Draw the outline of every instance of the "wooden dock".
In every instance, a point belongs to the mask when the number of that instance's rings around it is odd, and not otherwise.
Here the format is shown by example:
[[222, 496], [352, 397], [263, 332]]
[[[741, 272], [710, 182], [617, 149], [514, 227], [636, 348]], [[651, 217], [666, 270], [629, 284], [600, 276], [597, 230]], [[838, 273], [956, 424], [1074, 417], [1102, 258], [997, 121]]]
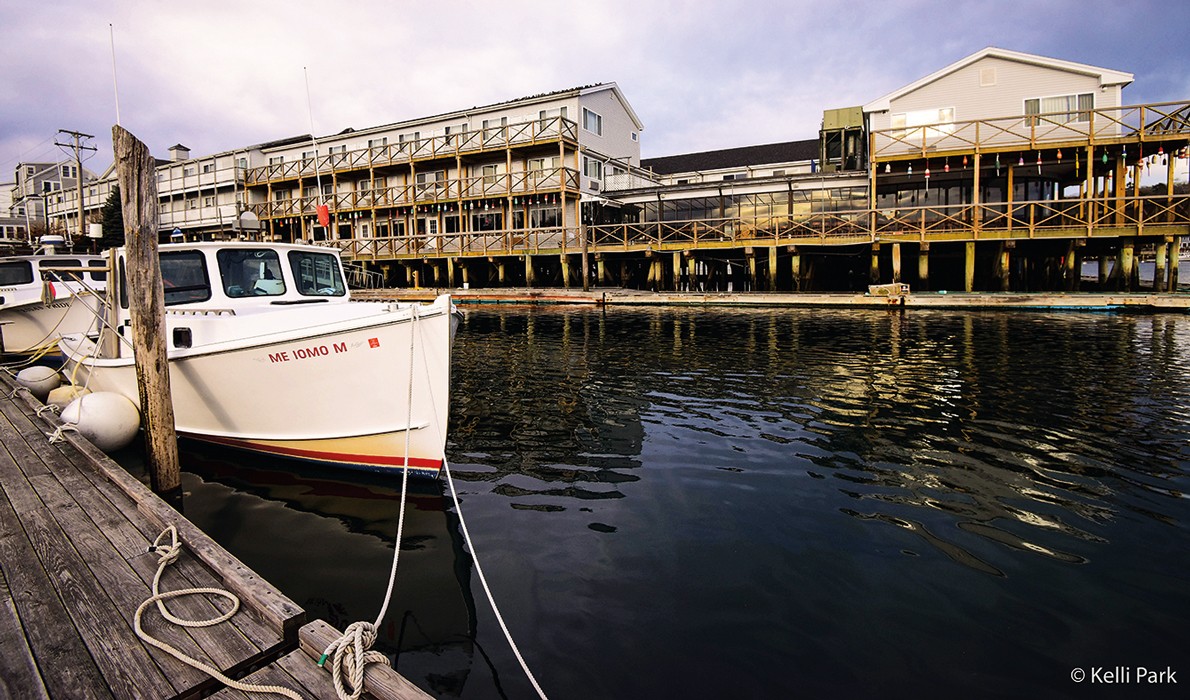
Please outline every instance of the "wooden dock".
[[[134, 613], [150, 593], [159, 558], [148, 547], [167, 526], [176, 526], [184, 552], [162, 577], [161, 591], [198, 587], [225, 588], [241, 598], [241, 610], [228, 621], [212, 627], [188, 629], [170, 624], [153, 607], [143, 616], [146, 632], [235, 679], [286, 686], [309, 698], [336, 698], [329, 673], [315, 664], [322, 650], [339, 632], [320, 620], [306, 624], [306, 612], [261, 578], [75, 432], [63, 432], [64, 439], [51, 443], [48, 437], [60, 425], [54, 413], [36, 414], [42, 404], [0, 371], [0, 659], [0, 698], [229, 698], [265, 697], [236, 691], [141, 640], [134, 631]], [[430, 697], [390, 668], [375, 664], [368, 666], [365, 682], [368, 697], [380, 700]], [[189, 620], [218, 616], [227, 604], [210, 596], [188, 596], [168, 601], [169, 610]]]
[[885, 308], [891, 306], [925, 309], [968, 309], [973, 310], [1016, 309], [1077, 310], [1095, 311], [1124, 310], [1147, 312], [1190, 312], [1190, 293], [1075, 293], [911, 292], [907, 294], [837, 293], [705, 292], [650, 292], [616, 287], [589, 290], [522, 288], [438, 289], [434, 288], [409, 289], [403, 288], [352, 290], [353, 299], [368, 300], [430, 301], [439, 293], [450, 293], [456, 304], [565, 304], [610, 306], [698, 306], [848, 308]]

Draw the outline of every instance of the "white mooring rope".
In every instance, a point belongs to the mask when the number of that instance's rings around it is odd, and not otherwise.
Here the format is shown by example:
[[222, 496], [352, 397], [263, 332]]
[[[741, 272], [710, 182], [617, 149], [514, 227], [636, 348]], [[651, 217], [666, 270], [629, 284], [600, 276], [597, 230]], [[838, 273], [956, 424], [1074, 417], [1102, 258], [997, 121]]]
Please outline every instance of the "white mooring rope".
[[[471, 554], [477, 574], [488, 601], [508, 643], [523, 671], [541, 700], [549, 700], [533, 674], [521, 653], [497, 605], [482, 569], [476, 549], [471, 539], [462, 511], [450, 469], [448, 459], [443, 455], [442, 463], [453, 502], [467, 547]], [[435, 424], [441, 433], [443, 427], [439, 425], [436, 410], [433, 414]], [[429, 374], [428, 356], [423, 350], [423, 360], [426, 364], [425, 369]], [[430, 386], [431, 405], [434, 405], [432, 382]]]
[[[203, 587], [182, 589], [160, 593], [160, 580], [167, 566], [177, 560], [181, 553], [176, 527], [170, 524], [154, 541], [149, 551], [157, 552], [161, 557], [152, 584], [152, 595], [140, 604], [134, 615], [134, 626], [136, 634], [147, 643], [167, 653], [190, 666], [206, 673], [231, 688], [250, 693], [270, 693], [284, 696], [293, 700], [303, 700], [299, 694], [291, 689], [273, 685], [260, 685], [240, 682], [228, 677], [216, 668], [189, 656], [167, 643], [153, 637], [142, 628], [142, 616], [151, 605], [156, 604], [163, 617], [173, 624], [189, 628], [208, 627], [227, 621], [239, 610], [240, 600], [231, 592], [222, 589]], [[218, 617], [205, 620], [188, 620], [176, 617], [166, 607], [163, 601], [190, 595], [219, 595], [231, 602], [231, 609]], [[171, 537], [167, 545], [161, 542], [167, 535]]]
[[[398, 566], [405, 514], [410, 453], [411, 427], [406, 427], [404, 461], [398, 522], [394, 545], [394, 553], [387, 588], [379, 614], [374, 622], [357, 621], [349, 625], [342, 635], [327, 646], [318, 663], [321, 668], [330, 658], [333, 685], [340, 700], [358, 700], [364, 689], [364, 673], [367, 663], [378, 663], [389, 664], [389, 659], [382, 653], [370, 649], [377, 636], [377, 632], [387, 612], [394, 587]], [[416, 340], [418, 333], [418, 307], [414, 304], [411, 308], [407, 412], [407, 423], [412, 423], [412, 413]]]

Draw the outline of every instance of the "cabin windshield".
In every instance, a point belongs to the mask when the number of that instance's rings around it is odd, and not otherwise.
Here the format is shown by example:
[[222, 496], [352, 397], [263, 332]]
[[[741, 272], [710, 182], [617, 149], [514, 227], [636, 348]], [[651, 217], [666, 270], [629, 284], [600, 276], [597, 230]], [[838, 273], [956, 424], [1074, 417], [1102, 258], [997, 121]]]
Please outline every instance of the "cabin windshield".
[[276, 251], [269, 249], [227, 249], [218, 251], [217, 257], [224, 290], [229, 297], [257, 296], [273, 296], [285, 294], [286, 289], [279, 257]]
[[0, 263], [0, 284], [5, 286], [29, 284], [33, 282], [33, 272], [31, 263], [24, 261], [12, 261]]
[[300, 293], [306, 296], [343, 296], [347, 293], [336, 255], [329, 253], [316, 253], [304, 251], [290, 251], [288, 255], [290, 265]]

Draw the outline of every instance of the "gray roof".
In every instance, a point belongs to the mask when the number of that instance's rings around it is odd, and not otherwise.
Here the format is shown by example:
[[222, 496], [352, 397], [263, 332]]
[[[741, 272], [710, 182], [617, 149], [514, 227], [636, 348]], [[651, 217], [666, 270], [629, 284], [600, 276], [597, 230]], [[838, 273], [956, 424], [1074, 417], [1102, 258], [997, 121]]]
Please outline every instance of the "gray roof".
[[780, 163], [807, 161], [819, 158], [819, 143], [817, 139], [805, 140], [734, 148], [646, 159], [642, 159], [641, 166], [660, 174], [668, 174], [722, 169]]

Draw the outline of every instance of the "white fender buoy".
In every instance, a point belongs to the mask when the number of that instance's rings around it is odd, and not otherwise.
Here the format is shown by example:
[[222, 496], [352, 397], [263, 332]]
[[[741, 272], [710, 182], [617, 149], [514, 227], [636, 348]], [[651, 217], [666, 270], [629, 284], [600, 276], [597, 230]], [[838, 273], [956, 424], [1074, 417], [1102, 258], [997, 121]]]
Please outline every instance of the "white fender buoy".
[[139, 412], [135, 405], [124, 396], [111, 392], [95, 392], [77, 398], [62, 410], [61, 417], [63, 423], [74, 425], [80, 433], [97, 447], [105, 452], [112, 452], [128, 445], [138, 432], [140, 421]]
[[35, 397], [44, 402], [51, 391], [61, 385], [61, 377], [56, 371], [49, 367], [41, 366], [32, 366], [21, 370], [16, 376], [17, 383], [27, 388]]
[[92, 393], [89, 389], [70, 384], [66, 384], [58, 387], [49, 392], [48, 397], [44, 402], [48, 405], [57, 405], [60, 409], [64, 408], [73, 401], [82, 396]]

